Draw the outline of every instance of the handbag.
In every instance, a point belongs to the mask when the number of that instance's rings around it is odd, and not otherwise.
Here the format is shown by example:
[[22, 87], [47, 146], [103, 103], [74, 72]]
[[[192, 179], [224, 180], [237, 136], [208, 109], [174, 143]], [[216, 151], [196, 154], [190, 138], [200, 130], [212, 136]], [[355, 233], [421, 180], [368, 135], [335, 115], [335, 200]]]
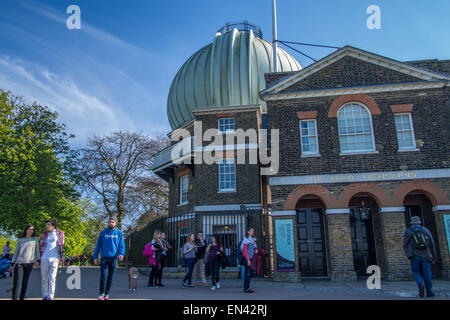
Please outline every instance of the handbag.
[[209, 252], [208, 252], [204, 254], [203, 261], [206, 265], [207, 264], [209, 260]]

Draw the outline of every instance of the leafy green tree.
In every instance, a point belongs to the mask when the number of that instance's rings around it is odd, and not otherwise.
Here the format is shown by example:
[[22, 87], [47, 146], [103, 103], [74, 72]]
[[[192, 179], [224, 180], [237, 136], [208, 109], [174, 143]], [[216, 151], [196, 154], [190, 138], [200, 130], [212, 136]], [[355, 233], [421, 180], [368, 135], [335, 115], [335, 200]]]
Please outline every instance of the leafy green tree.
[[82, 210], [77, 202], [79, 196], [75, 189], [78, 179], [76, 167], [76, 153], [70, 149], [69, 140], [74, 136], [66, 133], [65, 125], [58, 121], [58, 114], [36, 103], [28, 104], [20, 97], [15, 96], [8, 92], [0, 90], [0, 154], [0, 205], [1, 211], [0, 230], [11, 235], [18, 235], [27, 224], [33, 224], [38, 234], [43, 233], [45, 226], [45, 221], [51, 218], [57, 219], [61, 229], [65, 231], [69, 250], [80, 250], [84, 243], [82, 221]]

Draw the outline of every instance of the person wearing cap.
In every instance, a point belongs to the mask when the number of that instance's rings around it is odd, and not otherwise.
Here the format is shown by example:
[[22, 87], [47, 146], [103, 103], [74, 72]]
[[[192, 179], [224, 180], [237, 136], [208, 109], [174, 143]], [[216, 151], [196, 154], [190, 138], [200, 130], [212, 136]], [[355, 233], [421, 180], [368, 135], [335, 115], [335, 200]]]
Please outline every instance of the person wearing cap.
[[121, 263], [125, 254], [125, 245], [122, 231], [117, 228], [117, 219], [114, 217], [110, 217], [108, 223], [108, 227], [101, 232], [97, 241], [93, 256], [95, 265], [98, 265], [98, 256], [100, 252], [100, 269], [101, 273], [100, 278], [99, 300], [110, 300], [110, 292], [117, 263], [117, 259]]
[[[436, 261], [437, 256], [435, 243], [432, 235], [430, 231], [422, 225], [421, 219], [417, 216], [413, 216], [411, 219], [411, 226], [405, 230], [403, 244], [403, 249], [407, 257], [411, 262], [411, 266], [414, 277], [419, 289], [419, 296], [424, 297], [425, 288], [427, 297], [431, 297], [435, 296], [432, 290], [432, 274], [431, 267]], [[415, 239], [415, 235], [419, 234], [423, 231], [425, 246], [427, 248], [417, 248]]]

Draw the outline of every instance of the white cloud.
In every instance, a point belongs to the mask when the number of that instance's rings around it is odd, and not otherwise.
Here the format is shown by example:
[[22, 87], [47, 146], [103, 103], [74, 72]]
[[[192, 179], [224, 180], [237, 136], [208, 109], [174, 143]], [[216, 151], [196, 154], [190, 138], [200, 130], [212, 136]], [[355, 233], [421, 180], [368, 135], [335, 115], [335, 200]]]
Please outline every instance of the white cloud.
[[83, 89], [68, 76], [54, 73], [39, 65], [5, 56], [0, 56], [0, 88], [22, 96], [29, 102], [37, 101], [40, 105], [46, 105], [59, 113], [61, 121], [67, 125], [68, 131], [77, 135], [77, 143], [84, 143], [86, 139], [94, 134], [106, 134], [115, 130], [136, 130], [135, 126], [132, 120], [119, 107], [107, 102], [114, 101], [111, 97], [103, 96], [99, 97]]
[[[81, 18], [82, 20], [81, 31], [96, 39], [107, 43], [114, 46], [121, 48], [125, 50], [132, 51], [138, 53], [144, 53], [144, 50], [134, 45], [127, 42], [112, 34], [108, 32], [93, 26], [87, 23], [83, 19], [83, 11], [81, 7]], [[51, 7], [46, 5], [34, 6], [28, 3], [24, 6], [28, 9], [39, 15], [46, 17], [51, 20], [59, 23], [65, 26], [68, 15], [65, 15], [65, 11], [58, 11]]]

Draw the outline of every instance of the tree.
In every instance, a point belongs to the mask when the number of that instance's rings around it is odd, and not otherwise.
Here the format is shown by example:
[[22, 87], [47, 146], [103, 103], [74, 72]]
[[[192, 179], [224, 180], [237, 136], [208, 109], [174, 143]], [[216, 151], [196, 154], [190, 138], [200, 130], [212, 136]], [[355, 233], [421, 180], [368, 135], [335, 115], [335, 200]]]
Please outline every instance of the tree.
[[69, 146], [69, 140], [74, 136], [68, 134], [65, 130], [65, 125], [57, 121], [58, 114], [36, 103], [30, 104], [25, 103], [23, 98], [15, 96], [0, 89], [0, 152], [0, 207], [2, 211], [2, 219], [0, 219], [0, 229], [9, 234], [19, 234], [27, 224], [34, 224], [38, 232], [43, 231], [46, 219], [55, 218], [63, 225], [68, 225], [79, 222], [79, 209], [76, 202], [79, 196], [74, 187], [78, 180], [76, 165], [76, 154]]
[[95, 136], [89, 140], [88, 145], [80, 150], [80, 170], [83, 183], [86, 191], [93, 196], [99, 198], [109, 216], [117, 216], [118, 228], [122, 228], [122, 222], [126, 216], [133, 217], [132, 206], [128, 200], [128, 196], [132, 194], [131, 190], [136, 189], [143, 178], [151, 178], [152, 155], [163, 148], [168, 145], [168, 139], [163, 137], [150, 138], [141, 133], [125, 132], [118, 131], [103, 137]]
[[154, 176], [147, 178], [141, 178], [137, 179], [137, 183], [135, 186], [128, 188], [128, 200], [131, 211], [136, 213], [135, 222], [136, 229], [139, 230], [150, 222], [168, 215], [168, 185], [158, 177]]

